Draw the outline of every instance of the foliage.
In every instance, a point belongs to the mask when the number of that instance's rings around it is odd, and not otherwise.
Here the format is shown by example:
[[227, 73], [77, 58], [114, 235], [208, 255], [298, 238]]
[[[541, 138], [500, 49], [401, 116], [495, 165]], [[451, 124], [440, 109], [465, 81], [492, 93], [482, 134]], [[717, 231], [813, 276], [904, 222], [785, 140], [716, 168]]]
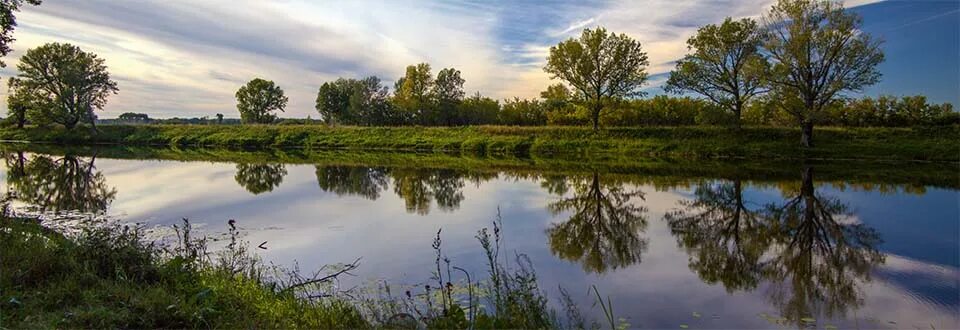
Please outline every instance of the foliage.
[[484, 97], [478, 93], [470, 97], [464, 99], [455, 110], [457, 118], [456, 124], [461, 125], [489, 125], [498, 123], [501, 107], [499, 102], [488, 97]]
[[125, 112], [118, 116], [118, 119], [122, 120], [133, 121], [149, 121], [150, 119], [148, 115], [143, 113], [142, 113]]
[[68, 44], [50, 43], [29, 50], [20, 58], [18, 80], [19, 88], [26, 89], [38, 105], [30, 110], [36, 111], [37, 115], [31, 116], [31, 121], [40, 124], [51, 122], [60, 124], [70, 129], [82, 122], [94, 124], [96, 117], [94, 111], [104, 108], [109, 95], [117, 93], [118, 89], [115, 81], [111, 80], [103, 59], [99, 58], [94, 54], [82, 51], [79, 47]]
[[237, 104], [237, 108], [241, 116], [241, 120], [245, 123], [253, 123], [266, 124], [273, 123], [276, 118], [275, 112], [284, 110], [288, 101], [288, 97], [284, 96], [283, 90], [272, 81], [268, 81], [260, 78], [255, 78], [242, 87], [236, 92]]
[[[12, 50], [9, 46], [9, 44], [16, 40], [11, 36], [17, 24], [16, 21], [15, 12], [19, 11], [23, 4], [40, 5], [43, 0], [0, 0], [0, 57], [6, 56]], [[5, 67], [5, 63], [0, 60], [0, 67]]]
[[416, 123], [420, 123], [431, 110], [430, 93], [434, 85], [430, 64], [424, 63], [420, 63], [416, 65], [411, 65], [406, 68], [405, 75], [398, 80], [395, 84], [395, 93], [393, 99], [394, 104], [399, 110], [403, 111], [406, 117], [414, 118]]
[[8, 95], [7, 99], [8, 117], [7, 122], [16, 126], [18, 128], [23, 128], [27, 121], [29, 108], [35, 108], [41, 105], [36, 102], [37, 98], [30, 89], [24, 88], [18, 79], [11, 77], [8, 81]]
[[544, 70], [554, 78], [561, 79], [576, 89], [579, 97], [590, 111], [595, 130], [598, 129], [600, 113], [607, 103], [617, 101], [623, 98], [640, 95], [638, 89], [647, 79], [645, 67], [649, 64], [646, 53], [642, 51], [640, 43], [634, 40], [625, 34], [608, 33], [603, 27], [594, 29], [585, 29], [579, 39], [569, 39], [550, 48], [550, 53]]
[[720, 25], [707, 25], [700, 28], [697, 33], [687, 41], [688, 49], [695, 51], [687, 55], [677, 63], [675, 70], [671, 72], [665, 90], [680, 93], [688, 91], [702, 95], [724, 108], [734, 113], [739, 128], [742, 109], [752, 97], [764, 91], [761, 84], [762, 73], [765, 69], [766, 61], [759, 53], [758, 48], [762, 42], [762, 36], [756, 22], [749, 18], [736, 21], [728, 18]]
[[771, 86], [772, 93], [781, 100], [783, 109], [794, 116], [803, 128], [801, 144], [806, 147], [812, 146], [812, 135], [813, 125], [820, 120], [826, 107], [844, 92], [861, 90], [878, 82], [881, 75], [876, 66], [884, 60], [879, 41], [860, 30], [861, 18], [855, 14], [845, 10], [842, 4], [830, 1], [808, 0], [779, 0], [763, 18], [767, 30], [763, 46], [765, 54], [771, 61], [770, 71], [764, 75]]
[[601, 117], [601, 122], [606, 126], [678, 126], [701, 125], [725, 125], [735, 122], [736, 118], [715, 104], [701, 100], [686, 97], [680, 98], [659, 95], [652, 98], [631, 100], [620, 104], [606, 115]]
[[387, 88], [381, 84], [379, 78], [372, 76], [359, 80], [341, 78], [333, 82], [324, 83], [319, 89], [315, 107], [327, 124], [337, 123], [351, 125], [394, 125], [402, 123], [406, 120], [395, 111], [390, 103]]
[[542, 126], [546, 124], [547, 120], [545, 110], [540, 101], [533, 99], [525, 99], [515, 98], [512, 100], [505, 100], [503, 104], [498, 118], [501, 123], [505, 123], [509, 125], [528, 126]]

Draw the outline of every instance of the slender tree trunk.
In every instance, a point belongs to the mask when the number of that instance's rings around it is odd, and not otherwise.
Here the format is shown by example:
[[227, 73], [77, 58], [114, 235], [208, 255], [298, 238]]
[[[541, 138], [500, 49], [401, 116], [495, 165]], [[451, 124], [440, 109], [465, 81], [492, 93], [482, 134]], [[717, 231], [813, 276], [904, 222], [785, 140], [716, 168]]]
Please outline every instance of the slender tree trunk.
[[594, 108], [593, 113], [593, 130], [598, 132], [599, 128], [599, 115], [602, 108], [598, 106]]
[[740, 131], [742, 127], [742, 120], [741, 116], [742, 112], [742, 104], [738, 103], [737, 102], [735, 109], [734, 108], [735, 116], [735, 130]]
[[814, 125], [813, 125], [812, 121], [807, 120], [807, 121], [802, 122], [801, 146], [808, 148], [813, 146], [813, 129]]

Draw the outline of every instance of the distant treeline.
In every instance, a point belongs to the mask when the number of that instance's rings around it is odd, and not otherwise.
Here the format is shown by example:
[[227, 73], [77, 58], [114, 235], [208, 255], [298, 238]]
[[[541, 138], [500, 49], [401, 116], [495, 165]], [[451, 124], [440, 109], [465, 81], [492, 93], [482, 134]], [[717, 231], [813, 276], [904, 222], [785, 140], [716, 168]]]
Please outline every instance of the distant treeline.
[[[462, 95], [461, 85], [447, 86], [439, 85], [439, 81], [428, 87], [422, 95], [408, 95], [388, 96], [378, 77], [370, 77], [359, 80], [342, 78], [322, 85], [318, 94], [316, 108], [326, 123], [365, 126], [392, 126], [413, 125], [436, 126], [491, 125], [539, 126], [546, 125], [589, 125], [591, 120], [590, 111], [562, 84], [553, 85], [541, 93], [540, 98], [526, 99], [516, 98], [499, 101], [479, 94], [460, 99], [443, 97], [443, 91], [453, 90]], [[818, 122], [828, 126], [869, 127], [899, 127], [960, 124], [960, 113], [955, 112], [951, 103], [932, 104], [922, 95], [900, 97], [884, 95], [855, 99], [842, 99], [832, 102]], [[735, 114], [714, 103], [704, 99], [659, 95], [645, 99], [629, 99], [616, 103], [600, 116], [601, 126], [628, 126], [733, 125], [737, 120]], [[787, 113], [779, 111], [780, 101], [770, 96], [762, 96], [745, 105], [741, 121], [749, 125], [797, 126], [797, 119]], [[401, 78], [397, 85], [404, 83], [405, 78]], [[426, 81], [431, 81], [427, 70]]]

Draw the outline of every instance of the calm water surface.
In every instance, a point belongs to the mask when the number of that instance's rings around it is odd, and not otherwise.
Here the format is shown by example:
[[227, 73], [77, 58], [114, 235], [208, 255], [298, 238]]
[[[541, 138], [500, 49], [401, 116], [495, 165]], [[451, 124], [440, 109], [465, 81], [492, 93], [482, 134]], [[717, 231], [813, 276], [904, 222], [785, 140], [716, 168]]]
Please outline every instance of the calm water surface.
[[[501, 214], [506, 250], [529, 255], [538, 273], [541, 286], [555, 302], [558, 286], [566, 287], [588, 312], [601, 316], [587, 290], [593, 284], [612, 301], [616, 314], [626, 318], [632, 327], [679, 328], [771, 328], [780, 317], [791, 319], [785, 326], [796, 327], [800, 318], [813, 318], [817, 327], [958, 329], [960, 212], [957, 171], [945, 171], [941, 181], [927, 172], [924, 180], [911, 181], [910, 165], [892, 167], [900, 171], [858, 169], [856, 162], [840, 166], [796, 165], [768, 170], [710, 171], [715, 164], [686, 163], [675, 171], [633, 171], [619, 167], [569, 170], [535, 166], [414, 166], [415, 156], [379, 163], [369, 157], [338, 162], [335, 157], [308, 164], [246, 163], [110, 158], [109, 153], [86, 150], [51, 154], [7, 151], [2, 184], [19, 198], [16, 204], [20, 210], [45, 213], [50, 219], [67, 214], [97, 213], [152, 226], [170, 226], [186, 218], [209, 233], [223, 233], [227, 219], [237, 219], [248, 241], [269, 247], [258, 252], [267, 261], [309, 269], [363, 257], [357, 277], [344, 279], [343, 286], [362, 285], [378, 279], [400, 284], [418, 284], [429, 278], [433, 259], [430, 243], [441, 227], [444, 249], [452, 261], [479, 276], [485, 273], [482, 252], [474, 236]], [[848, 179], [841, 173], [861, 173]]]

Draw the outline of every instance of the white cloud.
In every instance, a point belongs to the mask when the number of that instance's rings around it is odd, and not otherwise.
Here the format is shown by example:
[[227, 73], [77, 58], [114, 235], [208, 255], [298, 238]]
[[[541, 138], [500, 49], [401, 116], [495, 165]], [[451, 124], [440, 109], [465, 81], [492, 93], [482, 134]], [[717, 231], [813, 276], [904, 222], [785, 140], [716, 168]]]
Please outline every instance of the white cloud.
[[428, 62], [437, 70], [448, 66], [462, 70], [468, 95], [476, 91], [497, 98], [534, 97], [551, 82], [542, 67], [550, 46], [586, 27], [601, 25], [641, 41], [651, 60], [650, 74], [669, 72], [674, 61], [686, 52], [685, 41], [695, 31], [697, 26], [722, 20], [726, 16], [756, 16], [768, 7], [771, 0], [719, 1], [648, 0], [607, 3], [600, 5], [566, 4], [542, 5], [396, 1], [384, 2], [362, 1], [341, 2], [225, 0], [194, 2], [143, 2], [103, 0], [75, 1], [50, 0], [38, 7], [28, 6], [19, 14], [14, 52], [4, 60], [11, 66], [2, 71], [4, 76], [12, 75], [19, 56], [29, 48], [56, 41], [73, 43], [104, 58], [114, 78], [120, 83], [120, 94], [112, 97], [102, 117], [111, 117], [127, 111], [144, 112], [156, 117], [225, 115], [236, 117], [234, 93], [245, 81], [257, 77], [275, 80], [292, 99], [284, 116], [295, 117], [314, 115], [313, 104], [317, 87], [323, 82], [342, 77], [379, 76], [389, 87], [409, 63]]

